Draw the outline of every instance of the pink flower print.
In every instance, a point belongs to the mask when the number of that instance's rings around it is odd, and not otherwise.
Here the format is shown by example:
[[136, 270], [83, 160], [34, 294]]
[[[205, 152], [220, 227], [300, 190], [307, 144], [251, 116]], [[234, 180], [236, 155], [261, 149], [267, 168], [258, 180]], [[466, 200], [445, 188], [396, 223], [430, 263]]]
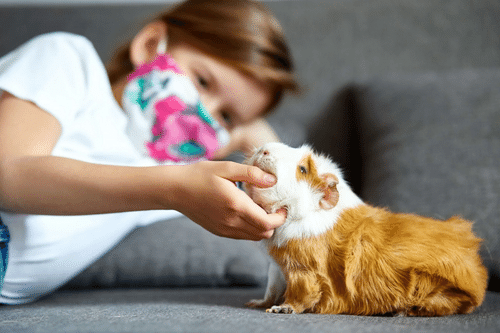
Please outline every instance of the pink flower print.
[[130, 81], [138, 77], [148, 74], [154, 70], [165, 71], [171, 71], [178, 74], [183, 74], [182, 72], [174, 60], [167, 54], [163, 54], [157, 56], [154, 61], [140, 65], [135, 71], [128, 76], [128, 80]]
[[161, 100], [155, 104], [154, 109], [155, 107], [156, 121], [152, 128], [152, 133], [155, 137], [161, 135], [164, 130], [164, 125], [169, 117], [173, 114], [185, 110], [187, 106], [178, 96], [172, 95], [165, 99]]
[[[159, 161], [163, 161], [170, 160], [175, 162], [179, 162], [185, 160], [189, 160], [193, 161], [203, 157], [210, 159], [218, 148], [218, 142], [215, 130], [201, 119], [195, 115], [187, 115], [180, 113], [174, 113], [167, 117], [161, 124], [163, 131], [160, 138], [153, 142], [147, 143], [147, 148], [151, 157]], [[183, 153], [180, 148], [183, 144], [194, 143], [204, 150], [198, 155], [190, 156]]]

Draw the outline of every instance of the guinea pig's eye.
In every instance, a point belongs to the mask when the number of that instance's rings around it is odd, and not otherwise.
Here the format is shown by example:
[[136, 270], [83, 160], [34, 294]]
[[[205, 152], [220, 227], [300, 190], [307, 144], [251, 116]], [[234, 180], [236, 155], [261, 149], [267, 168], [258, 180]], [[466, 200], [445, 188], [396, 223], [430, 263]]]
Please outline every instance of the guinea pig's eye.
[[302, 166], [299, 166], [299, 170], [301, 173], [302, 174], [307, 174], [307, 170], [306, 167]]

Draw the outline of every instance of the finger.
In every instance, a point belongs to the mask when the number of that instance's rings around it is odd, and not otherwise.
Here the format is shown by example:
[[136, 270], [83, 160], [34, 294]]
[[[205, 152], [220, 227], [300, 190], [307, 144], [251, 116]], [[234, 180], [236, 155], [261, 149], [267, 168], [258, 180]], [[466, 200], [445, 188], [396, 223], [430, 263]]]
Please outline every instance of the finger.
[[269, 238], [273, 235], [274, 229], [268, 230], [263, 229], [259, 228], [243, 219], [242, 218], [240, 227], [228, 233], [230, 238], [239, 239], [244, 239], [253, 241], [257, 241]]
[[244, 227], [236, 228], [232, 228], [228, 227], [226, 228], [222, 227], [220, 231], [216, 235], [223, 237], [234, 239], [242, 239], [256, 241], [260, 240], [264, 237], [258, 235], [262, 233], [252, 226], [249, 231], [248, 224], [243, 219], [241, 222]]
[[279, 209], [275, 212], [282, 215], [286, 218], [287, 216], [287, 208], [283, 207]]
[[286, 220], [286, 213], [284, 210], [271, 214], [267, 214], [261, 207], [257, 206], [254, 214], [248, 215], [245, 219], [249, 225], [249, 227], [253, 228], [255, 233], [259, 234], [264, 238], [268, 238], [272, 236], [274, 230], [284, 224]]
[[257, 167], [252, 166], [248, 166], [248, 170], [247, 172], [249, 175], [250, 180], [246, 182], [253, 185], [254, 185], [258, 187], [270, 187], [275, 185], [277, 181], [277, 177], [264, 171]]
[[250, 225], [245, 221], [248, 230], [244, 231], [240, 231], [242, 236], [241, 238], [254, 241], [258, 241], [264, 239], [266, 239], [271, 238], [274, 232], [274, 229], [269, 230], [265, 230], [259, 229], [252, 225]]
[[[240, 221], [244, 224], [238, 229], [246, 234], [243, 238], [251, 240], [258, 240], [271, 237], [275, 229], [285, 223], [286, 217], [286, 211], [284, 208], [273, 214], [268, 214], [263, 208], [258, 205], [249, 197], [243, 192], [239, 190], [234, 190], [237, 192], [232, 192], [233, 201], [238, 203], [235, 206], [238, 213]], [[234, 234], [232, 238], [236, 238]]]
[[276, 181], [276, 177], [275, 176], [264, 171], [257, 167], [236, 163], [231, 163], [227, 165], [227, 166], [225, 171], [221, 171], [220, 176], [229, 180], [233, 182], [243, 182], [248, 183], [254, 185], [258, 187], [269, 187], [275, 185]]
[[273, 230], [281, 226], [285, 223], [286, 219], [286, 212], [282, 211], [280, 211], [275, 213], [267, 215], [267, 224], [268, 230], [271, 229]]
[[267, 225], [269, 229], [268, 230], [261, 233], [262, 238], [267, 239], [271, 238], [273, 235], [275, 231], [275, 229], [279, 227], [285, 223], [286, 219], [286, 217], [284, 213], [276, 213], [274, 214], [269, 214], [268, 216], [269, 220]]
[[238, 232], [232, 234], [230, 238], [245, 239], [254, 241], [258, 241], [263, 239], [267, 239], [271, 238], [274, 233], [275, 228], [276, 228], [283, 224], [285, 220], [284, 214], [276, 213], [278, 214], [269, 214], [270, 221], [264, 223], [259, 227], [254, 223], [244, 220], [241, 222], [247, 225], [240, 229], [239, 228]]

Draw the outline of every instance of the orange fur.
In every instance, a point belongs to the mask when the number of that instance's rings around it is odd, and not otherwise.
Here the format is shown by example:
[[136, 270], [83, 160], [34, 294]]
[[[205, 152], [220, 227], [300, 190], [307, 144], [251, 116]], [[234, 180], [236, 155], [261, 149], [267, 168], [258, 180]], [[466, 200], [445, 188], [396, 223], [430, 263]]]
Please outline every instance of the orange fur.
[[296, 172], [296, 178], [298, 182], [304, 181], [310, 184], [312, 188], [319, 190], [324, 193], [324, 199], [320, 204], [323, 209], [329, 209], [335, 206], [339, 199], [339, 194], [335, 187], [339, 180], [334, 174], [325, 174], [320, 176], [318, 173], [316, 164], [311, 154], [307, 154], [302, 158], [297, 167]]
[[469, 313], [481, 304], [484, 298], [487, 280], [487, 272], [478, 253], [481, 241], [472, 232], [470, 222], [457, 217], [442, 221], [410, 214], [399, 214], [367, 205], [362, 205], [344, 211], [333, 228], [320, 236], [290, 240], [282, 247], [270, 246], [269, 253], [281, 268], [287, 281], [287, 285], [282, 306], [298, 313], [302, 312], [368, 315], [390, 313], [398, 313], [414, 316], [436, 316]]
[[[296, 177], [297, 181], [305, 181], [311, 184], [315, 188], [319, 188], [323, 186], [323, 180], [319, 177], [317, 169], [314, 161], [312, 158], [311, 154], [307, 154], [309, 155], [304, 156], [297, 167], [296, 173]], [[301, 171], [301, 168], [304, 168], [304, 172]]]

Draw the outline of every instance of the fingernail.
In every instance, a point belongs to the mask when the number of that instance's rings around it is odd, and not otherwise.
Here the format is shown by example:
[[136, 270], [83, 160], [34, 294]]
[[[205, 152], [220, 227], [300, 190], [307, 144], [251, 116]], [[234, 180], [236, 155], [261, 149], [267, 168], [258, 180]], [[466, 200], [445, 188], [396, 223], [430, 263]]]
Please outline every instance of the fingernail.
[[286, 219], [287, 215], [287, 211], [286, 208], [281, 208], [277, 210], [276, 213], [283, 215]]
[[278, 180], [277, 179], [274, 175], [268, 174], [264, 177], [264, 180], [269, 183], [274, 183]]

